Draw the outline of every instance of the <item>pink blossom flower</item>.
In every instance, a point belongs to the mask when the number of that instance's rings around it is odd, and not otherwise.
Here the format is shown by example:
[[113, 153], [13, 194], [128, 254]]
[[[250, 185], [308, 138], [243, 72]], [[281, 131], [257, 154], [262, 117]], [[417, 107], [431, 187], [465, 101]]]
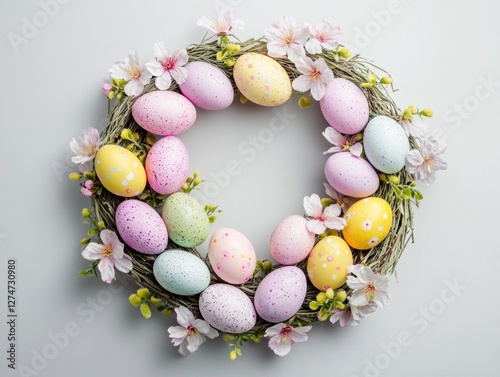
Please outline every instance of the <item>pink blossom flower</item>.
[[446, 150], [446, 143], [432, 134], [427, 134], [419, 140], [419, 145], [418, 149], [410, 150], [407, 155], [406, 170], [413, 175], [416, 180], [425, 182], [427, 184], [432, 184], [435, 180], [435, 173], [439, 170], [447, 170], [447, 163], [443, 160], [441, 156]]
[[350, 206], [352, 206], [355, 202], [359, 200], [360, 199], [356, 198], [349, 197], [337, 192], [330, 184], [326, 183], [324, 183], [325, 189], [326, 194], [337, 202], [340, 206], [343, 212], [346, 213]]
[[113, 91], [113, 85], [111, 83], [107, 82], [105, 82], [102, 86], [102, 91], [105, 96], [109, 98], [110, 93]]
[[207, 28], [218, 36], [222, 36], [230, 34], [234, 34], [238, 31], [242, 30], [246, 24], [241, 20], [236, 20], [232, 12], [228, 9], [222, 11], [219, 15], [218, 20], [214, 22], [207, 17], [203, 16], [197, 21], [197, 25]]
[[82, 252], [82, 256], [86, 259], [92, 261], [99, 260], [98, 267], [103, 281], [110, 283], [115, 279], [115, 268], [122, 272], [127, 273], [133, 268], [130, 256], [124, 253], [124, 244], [120, 242], [116, 234], [112, 231], [106, 229], [101, 231], [100, 236], [103, 244], [99, 244], [94, 242], [89, 243]]
[[350, 300], [350, 302], [353, 306], [360, 307], [368, 305], [373, 302], [379, 307], [383, 309], [390, 304], [390, 297], [387, 291], [388, 285], [388, 278], [384, 275], [378, 273], [374, 273], [369, 267], [360, 264], [348, 266], [348, 273], [352, 274], [347, 277], [347, 284], [353, 291]]
[[71, 158], [72, 162], [80, 165], [80, 171], [84, 172], [92, 169], [93, 160], [99, 148], [100, 144], [100, 136], [98, 130], [92, 127], [88, 127], [85, 131], [83, 138], [73, 139], [70, 143], [70, 148], [76, 155]]
[[308, 57], [305, 54], [299, 57], [294, 56], [289, 59], [294, 62], [297, 69], [302, 75], [299, 76], [293, 80], [292, 85], [293, 89], [300, 92], [305, 92], [310, 90], [313, 98], [318, 101], [324, 96], [326, 85], [333, 81], [334, 78], [332, 70], [329, 68], [324, 60], [320, 58], [315, 61]]
[[81, 191], [82, 195], [87, 196], [85, 197], [90, 197], [94, 196], [94, 190], [93, 192], [94, 186], [94, 181], [90, 180], [86, 180], [81, 186]]
[[172, 326], [168, 328], [169, 335], [172, 340], [172, 344], [175, 346], [179, 346], [179, 352], [184, 356], [188, 355], [196, 351], [202, 343], [204, 343], [207, 337], [213, 339], [219, 335], [218, 331], [214, 329], [205, 321], [200, 319], [196, 319], [191, 311], [183, 306], [174, 309], [177, 315], [177, 321], [180, 326]]
[[338, 320], [341, 327], [345, 327], [350, 324], [352, 320], [352, 316], [351, 312], [349, 308], [342, 310], [335, 308], [333, 312], [329, 319], [332, 324], [335, 324]]
[[338, 203], [330, 205], [324, 208], [318, 195], [313, 193], [310, 197], [306, 196], [303, 201], [304, 207], [307, 215], [311, 218], [307, 223], [307, 229], [311, 232], [317, 234], [321, 234], [325, 232], [326, 228], [331, 229], [340, 230], [344, 228], [346, 224], [346, 220], [340, 217], [341, 209]]
[[156, 77], [155, 82], [156, 87], [161, 90], [165, 90], [169, 89], [173, 78], [178, 84], [182, 84], [186, 80], [187, 74], [187, 69], [183, 67], [188, 61], [188, 56], [186, 48], [175, 52], [171, 56], [162, 42], [159, 42], [154, 45], [154, 51], [156, 59], [154, 59], [146, 63], [146, 67], [152, 75]]
[[322, 48], [328, 50], [332, 50], [336, 48], [342, 35], [339, 27], [334, 27], [329, 23], [322, 20], [315, 25], [309, 23], [305, 23], [305, 26], [307, 29], [311, 38], [305, 43], [305, 47], [308, 52], [312, 54], [318, 54], [322, 52]]
[[265, 30], [265, 34], [268, 41], [267, 45], [268, 55], [272, 57], [299, 56], [304, 55], [305, 51], [303, 46], [307, 39], [308, 35], [307, 29], [303, 28], [297, 28], [295, 20], [287, 16], [281, 18], [278, 22], [273, 24]]
[[271, 350], [273, 350], [276, 355], [281, 356], [285, 356], [290, 352], [291, 348], [294, 343], [303, 342], [307, 341], [308, 337], [306, 333], [313, 327], [309, 326], [305, 326], [297, 328], [292, 327], [283, 323], [278, 324], [266, 329], [265, 336], [270, 338], [268, 345]]
[[356, 139], [356, 135], [343, 135], [338, 132], [332, 127], [328, 126], [322, 134], [334, 147], [330, 148], [329, 150], [324, 152], [324, 154], [342, 152], [348, 151], [355, 156], [360, 157], [363, 150], [362, 145]]
[[407, 136], [412, 136], [418, 138], [422, 137], [423, 136], [427, 133], [428, 129], [428, 127], [422, 122], [415, 122], [412, 120], [404, 120], [400, 122], [400, 123], [404, 130]]
[[123, 61], [118, 62], [110, 68], [111, 77], [120, 80], [124, 80], [128, 82], [124, 87], [124, 91], [127, 96], [137, 96], [141, 94], [146, 84], [149, 83], [152, 76], [150, 72], [144, 68], [140, 61], [138, 53], [136, 51], [132, 51]]

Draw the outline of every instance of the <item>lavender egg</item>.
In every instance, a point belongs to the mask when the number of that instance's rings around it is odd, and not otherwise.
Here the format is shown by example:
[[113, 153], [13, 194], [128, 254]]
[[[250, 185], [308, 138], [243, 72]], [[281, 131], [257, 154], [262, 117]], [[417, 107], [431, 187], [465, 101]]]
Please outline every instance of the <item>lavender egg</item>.
[[190, 128], [194, 123], [196, 119], [196, 110], [193, 104], [184, 96], [176, 92], [170, 91], [161, 91], [159, 90], [146, 93], [138, 98], [132, 106], [132, 115], [135, 121], [144, 129], [154, 134], [163, 136], [180, 134]]
[[307, 220], [302, 216], [295, 215], [285, 218], [274, 230], [270, 239], [270, 251], [273, 258], [279, 263], [283, 265], [290, 265], [298, 263], [305, 260], [314, 246], [315, 240], [315, 235], [307, 230]]
[[328, 182], [337, 192], [350, 197], [358, 198], [362, 198], [370, 196], [379, 188], [379, 178], [377, 173], [370, 163], [361, 157], [355, 156], [349, 152], [334, 153], [326, 162], [325, 167], [325, 175]]
[[168, 234], [167, 229], [161, 217], [156, 210], [144, 202], [134, 199], [130, 199], [122, 202], [117, 206], [115, 213], [115, 220], [117, 229], [120, 236], [125, 243], [133, 249], [144, 254], [158, 254], [164, 251], [168, 242]]
[[285, 321], [295, 315], [302, 305], [305, 298], [307, 287], [307, 281], [304, 272], [296, 266], [287, 266], [275, 270], [270, 273], [261, 281], [256, 290], [254, 300], [255, 308], [260, 317], [269, 322], [274, 323]]
[[190, 62], [185, 67], [188, 73], [185, 81], [179, 87], [183, 95], [195, 105], [206, 110], [221, 110], [230, 106], [234, 98], [234, 91], [231, 82], [222, 70], [206, 62]]
[[178, 191], [187, 178], [189, 167], [189, 158], [187, 150], [182, 141], [178, 138], [174, 136], [165, 136], [154, 144], [148, 154], [146, 159], [145, 166], [147, 180], [152, 189], [158, 193], [164, 195], [168, 195]]
[[249, 297], [242, 291], [236, 287], [226, 284], [212, 284], [201, 293], [199, 300], [199, 307], [202, 317], [213, 327], [224, 332], [234, 334], [238, 334], [246, 332], [250, 330], [255, 326], [256, 320], [256, 315], [254, 307]]
[[347, 79], [339, 78], [335, 78], [332, 82], [327, 85], [325, 90], [325, 94], [320, 101], [320, 108], [327, 122], [337, 131], [343, 134], [347, 134], [351, 135], [360, 132], [366, 126], [369, 116], [369, 108], [367, 100], [361, 89], [355, 84]]

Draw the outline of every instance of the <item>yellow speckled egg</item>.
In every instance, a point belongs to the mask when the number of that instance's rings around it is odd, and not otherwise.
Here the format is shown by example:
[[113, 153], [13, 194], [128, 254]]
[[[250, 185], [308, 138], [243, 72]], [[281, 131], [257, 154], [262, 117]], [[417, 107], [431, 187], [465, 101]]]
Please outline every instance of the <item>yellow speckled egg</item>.
[[347, 223], [346, 227], [342, 231], [345, 241], [353, 248], [360, 250], [364, 250], [372, 248], [378, 245], [386, 237], [390, 230], [392, 223], [392, 211], [390, 206], [384, 199], [376, 197], [369, 197], [361, 200], [352, 205], [346, 213], [344, 217]]
[[290, 99], [292, 92], [291, 82], [284, 68], [275, 60], [265, 55], [254, 53], [246, 53], [238, 58], [234, 66], [234, 78], [236, 85], [242, 94], [249, 100], [259, 105], [266, 106], [277, 106], [282, 104]]
[[336, 289], [342, 286], [347, 281], [347, 269], [353, 262], [352, 254], [348, 244], [341, 238], [337, 236], [328, 236], [318, 242], [310, 253], [307, 265], [307, 273], [312, 284], [321, 291], [325, 291], [329, 288]]
[[132, 197], [142, 193], [146, 185], [146, 175], [144, 167], [136, 156], [127, 149], [117, 145], [105, 145], [99, 149], [95, 157], [95, 170], [100, 181], [105, 188], [112, 193], [118, 196], [125, 197]]

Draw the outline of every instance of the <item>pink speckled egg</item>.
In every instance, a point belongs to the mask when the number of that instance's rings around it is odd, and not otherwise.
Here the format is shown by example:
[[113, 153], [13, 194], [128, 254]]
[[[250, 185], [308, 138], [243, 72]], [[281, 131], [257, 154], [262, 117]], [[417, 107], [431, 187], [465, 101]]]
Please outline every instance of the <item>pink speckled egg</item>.
[[305, 298], [307, 287], [307, 281], [304, 273], [300, 268], [293, 266], [285, 266], [277, 269], [268, 274], [259, 284], [255, 292], [254, 302], [255, 308], [260, 317], [269, 322], [274, 323], [285, 321], [295, 315], [302, 305]]
[[336, 191], [344, 195], [356, 198], [363, 198], [371, 195], [379, 188], [379, 178], [375, 170], [370, 163], [361, 157], [355, 156], [349, 152], [334, 153], [326, 162], [325, 167], [325, 175], [328, 182]]
[[152, 91], [141, 96], [136, 100], [132, 106], [132, 115], [135, 121], [144, 129], [154, 134], [165, 136], [168, 135], [176, 135], [185, 131], [191, 127], [196, 119], [196, 110], [193, 104], [185, 97], [177, 92], [169, 91]]
[[199, 299], [199, 307], [201, 315], [212, 327], [224, 332], [234, 334], [238, 334], [246, 332], [250, 330], [255, 326], [256, 320], [256, 315], [254, 307], [249, 297], [242, 291], [236, 287], [226, 284], [212, 284], [202, 292]]
[[179, 85], [182, 94], [195, 105], [206, 110], [221, 110], [230, 106], [234, 98], [234, 91], [231, 82], [222, 70], [208, 63], [196, 61], [188, 63], [185, 67], [188, 73], [185, 82]]
[[364, 128], [368, 121], [369, 115], [369, 108], [367, 100], [361, 89], [355, 84], [347, 79], [339, 78], [335, 78], [331, 83], [326, 86], [325, 95], [320, 101], [320, 107], [324, 117], [327, 121], [334, 129], [343, 134], [354, 134], [359, 132]]
[[217, 276], [226, 282], [232, 284], [242, 284], [249, 280], [253, 275], [256, 265], [256, 256], [254, 248], [246, 236], [234, 229], [230, 228], [221, 228], [214, 232], [209, 242], [208, 249], [208, 258], [213, 269]]
[[178, 138], [174, 136], [166, 136], [155, 143], [150, 150], [146, 158], [145, 167], [147, 180], [152, 189], [158, 193], [164, 195], [168, 195], [179, 190], [187, 177], [189, 169], [189, 158], [187, 150], [182, 141]]
[[144, 254], [158, 254], [164, 251], [168, 242], [168, 234], [167, 229], [160, 215], [148, 204], [139, 200], [133, 199], [122, 201], [117, 207], [115, 213], [115, 220], [117, 229], [120, 236], [125, 243], [133, 249]]
[[285, 218], [274, 230], [270, 239], [270, 251], [273, 258], [279, 263], [283, 265], [290, 265], [298, 263], [305, 260], [314, 246], [315, 240], [315, 235], [307, 230], [307, 220], [302, 216], [295, 215]]

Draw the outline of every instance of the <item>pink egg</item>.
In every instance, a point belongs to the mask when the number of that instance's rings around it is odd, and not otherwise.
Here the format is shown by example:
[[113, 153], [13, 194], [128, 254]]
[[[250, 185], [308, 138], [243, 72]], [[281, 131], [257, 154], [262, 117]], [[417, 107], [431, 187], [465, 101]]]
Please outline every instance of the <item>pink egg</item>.
[[334, 129], [343, 134], [354, 134], [359, 132], [364, 128], [368, 121], [369, 115], [369, 108], [367, 100], [361, 89], [355, 84], [347, 79], [339, 78], [335, 78], [331, 83], [327, 85], [324, 97], [320, 101], [320, 107], [324, 117], [327, 121]]
[[355, 156], [349, 152], [334, 153], [326, 162], [325, 167], [325, 175], [328, 182], [336, 191], [344, 195], [356, 198], [363, 198], [371, 195], [379, 188], [379, 178], [375, 170], [370, 163], [361, 157]]
[[253, 275], [256, 265], [256, 256], [254, 248], [248, 239], [241, 233], [235, 229], [227, 228], [221, 228], [214, 232], [209, 242], [208, 249], [208, 257], [212, 268], [219, 278], [230, 284], [242, 284], [249, 280]]
[[132, 115], [135, 121], [144, 129], [154, 134], [165, 136], [168, 135], [176, 135], [185, 131], [191, 127], [196, 119], [196, 110], [193, 104], [185, 97], [177, 92], [169, 91], [161, 91], [159, 90], [146, 93], [138, 98], [132, 106]]
[[231, 82], [222, 70], [206, 62], [190, 62], [184, 67], [189, 71], [185, 82], [179, 85], [182, 94], [187, 98], [195, 105], [203, 109], [210, 110], [221, 110], [226, 108], [232, 104], [234, 97], [234, 91]]
[[305, 260], [314, 246], [315, 240], [315, 235], [306, 229], [307, 221], [303, 216], [294, 215], [286, 218], [275, 228], [271, 236], [270, 243], [270, 251], [273, 258], [279, 263], [283, 265], [290, 265], [298, 263]]
[[254, 303], [255, 308], [260, 317], [269, 322], [274, 323], [285, 321], [295, 315], [302, 305], [307, 291], [307, 281], [304, 272], [296, 266], [288, 266], [276, 269], [267, 275], [259, 284], [255, 292]]
[[133, 249], [144, 254], [159, 254], [165, 250], [168, 242], [168, 236], [167, 229], [160, 215], [150, 206], [146, 203], [135, 199], [131, 199], [121, 202], [117, 207], [115, 213], [115, 220], [117, 229], [120, 236], [125, 243]]
[[149, 152], [146, 159], [145, 166], [147, 180], [152, 189], [158, 193], [164, 195], [168, 195], [178, 191], [187, 178], [189, 167], [189, 158], [187, 150], [182, 141], [178, 138], [174, 136], [166, 136], [155, 143]]

